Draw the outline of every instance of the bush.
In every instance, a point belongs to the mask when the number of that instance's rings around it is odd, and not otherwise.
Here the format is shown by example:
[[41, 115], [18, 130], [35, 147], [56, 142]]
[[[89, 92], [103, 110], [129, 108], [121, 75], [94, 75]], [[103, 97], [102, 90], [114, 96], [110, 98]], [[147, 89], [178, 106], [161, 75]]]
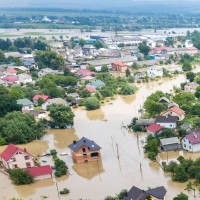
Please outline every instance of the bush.
[[34, 181], [33, 177], [26, 171], [22, 169], [18, 168], [14, 169], [10, 169], [8, 172], [10, 177], [14, 184], [18, 185], [22, 185], [29, 184], [33, 183]]
[[87, 97], [89, 98], [85, 99], [84, 104], [87, 110], [94, 110], [99, 108], [100, 107], [100, 103], [98, 99], [95, 97]]
[[180, 194], [173, 198], [173, 200], [188, 200], [188, 196], [186, 194], [182, 193], [180, 193]]
[[65, 162], [57, 157], [55, 156], [54, 155], [55, 171], [56, 169], [55, 175], [56, 177], [60, 177], [60, 176], [68, 174], [67, 173], [68, 167], [67, 167]]
[[129, 95], [134, 94], [134, 88], [126, 84], [127, 85], [123, 85], [120, 90], [119, 93], [119, 94], [124, 95]]
[[70, 192], [69, 189], [65, 188], [61, 191], [60, 192], [61, 195], [68, 194]]

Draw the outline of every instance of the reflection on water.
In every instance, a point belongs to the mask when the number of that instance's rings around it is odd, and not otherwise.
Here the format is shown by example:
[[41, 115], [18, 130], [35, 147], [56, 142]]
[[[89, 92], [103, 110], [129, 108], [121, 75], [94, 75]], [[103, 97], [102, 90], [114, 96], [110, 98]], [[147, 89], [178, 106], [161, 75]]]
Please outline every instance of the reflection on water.
[[126, 96], [121, 96], [121, 97], [124, 102], [124, 103], [129, 104], [131, 104], [135, 99], [135, 95], [128, 95]]
[[101, 173], [104, 172], [102, 161], [93, 161], [95, 162], [91, 162], [76, 164], [76, 162], [73, 166], [74, 171], [80, 176], [87, 179], [91, 179], [96, 176], [100, 176]]
[[[45, 187], [51, 188], [49, 187], [54, 187], [55, 183], [54, 184], [53, 179], [46, 179], [44, 180], [39, 180], [32, 184], [28, 185], [19, 186], [15, 186], [15, 188], [18, 193], [21, 197], [27, 197], [31, 196], [37, 192], [37, 189], [43, 189], [43, 187], [47, 188]], [[44, 196], [48, 196], [48, 193], [45, 194], [45, 191], [43, 194]]]
[[96, 109], [98, 110], [87, 111], [87, 115], [88, 119], [93, 120], [104, 120], [105, 116], [104, 115], [104, 111], [103, 113], [102, 109]]
[[50, 141], [51, 145], [50, 145], [53, 149], [55, 148], [59, 150], [63, 150], [68, 148], [68, 145], [72, 143], [74, 140], [78, 140], [78, 136], [75, 133], [75, 129], [71, 128], [73, 129], [49, 129], [47, 130], [47, 134], [44, 138], [44, 140]]
[[[30, 142], [31, 143], [20, 145], [16, 145], [23, 149], [24, 148], [26, 148], [28, 152], [35, 156], [41, 155], [45, 153], [48, 149], [49, 148], [48, 143], [48, 141], [41, 140], [37, 140]], [[6, 148], [6, 144], [5, 146], [0, 146], [0, 152], [1, 152]]]

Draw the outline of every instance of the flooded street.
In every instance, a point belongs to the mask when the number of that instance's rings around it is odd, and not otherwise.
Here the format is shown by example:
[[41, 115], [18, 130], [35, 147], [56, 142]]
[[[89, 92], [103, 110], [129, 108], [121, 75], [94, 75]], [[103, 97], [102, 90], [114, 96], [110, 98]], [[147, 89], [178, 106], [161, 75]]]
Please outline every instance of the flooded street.
[[[60, 199], [78, 200], [79, 199], [102, 200], [108, 195], [114, 195], [123, 189], [128, 189], [134, 185], [146, 189], [149, 187], [154, 187], [164, 185], [168, 191], [165, 199], [170, 200], [180, 192], [184, 192], [185, 184], [172, 182], [170, 177], [165, 175], [158, 164], [150, 162], [145, 156], [143, 152], [143, 143], [146, 135], [142, 134], [137, 137], [134, 133], [129, 133], [120, 127], [124, 124], [128, 124], [133, 117], [139, 115], [138, 111], [141, 107], [148, 96], [152, 93], [158, 90], [165, 92], [170, 92], [174, 86], [178, 87], [180, 83], [185, 81], [184, 75], [180, 75], [171, 79], [164, 79], [156, 82], [138, 84], [139, 89], [135, 95], [125, 97], [117, 96], [115, 100], [105, 104], [102, 108], [96, 111], [87, 111], [80, 109], [75, 109], [75, 120], [74, 129], [64, 130], [48, 130], [42, 141], [36, 141], [24, 146], [34, 155], [41, 155], [54, 148], [60, 153], [64, 152], [69, 153], [68, 145], [74, 140], [85, 136], [94, 141], [101, 146], [102, 162], [87, 163], [81, 164], [74, 164], [70, 155], [62, 156], [62, 159], [65, 160], [69, 168], [70, 174], [56, 180], [58, 185], [59, 190], [66, 188], [70, 189], [70, 194], [65, 196], [61, 196]], [[0, 183], [1, 199], [7, 200], [12, 197], [20, 197], [24, 199], [37, 200], [47, 197], [47, 199], [55, 200], [59, 199], [56, 188], [56, 185], [53, 180], [46, 180], [38, 181], [32, 185], [22, 186], [13, 186], [7, 176], [0, 173]], [[171, 152], [167, 158], [164, 153], [159, 156], [161, 160], [177, 158], [178, 152]], [[184, 153], [188, 158], [193, 154]], [[194, 199], [191, 192], [190, 200]], [[195, 158], [200, 155], [194, 154]], [[118, 147], [119, 155], [116, 152]]]

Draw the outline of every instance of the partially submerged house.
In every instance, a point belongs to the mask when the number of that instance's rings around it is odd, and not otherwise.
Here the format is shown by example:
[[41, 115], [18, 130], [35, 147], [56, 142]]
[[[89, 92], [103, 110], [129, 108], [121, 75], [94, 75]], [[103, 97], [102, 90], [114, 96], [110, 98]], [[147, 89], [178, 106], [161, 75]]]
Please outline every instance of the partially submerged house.
[[180, 121], [184, 119], [185, 115], [185, 111], [180, 108], [179, 107], [174, 105], [175, 106], [170, 107], [165, 111], [160, 114], [163, 116], [174, 116], [178, 117], [179, 122]]
[[163, 188], [163, 186], [147, 190], [146, 191], [139, 188], [135, 186], [133, 186], [127, 193], [127, 195], [122, 199], [125, 200], [145, 200], [149, 199], [156, 200], [164, 200], [165, 198], [166, 192], [167, 192], [165, 188], [164, 186]]
[[184, 150], [191, 152], [199, 152], [200, 150], [200, 132], [193, 132], [195, 133], [191, 133], [185, 136], [182, 140], [182, 146]]
[[165, 127], [166, 128], [175, 129], [177, 127], [177, 123], [179, 119], [177, 116], [158, 116], [156, 119], [155, 123], [160, 125], [161, 126]]
[[136, 120], [136, 125], [141, 126], [143, 128], [145, 128], [149, 126], [150, 125], [155, 123], [155, 119], [153, 118], [151, 119], [140, 119]]
[[112, 70], [114, 71], [125, 72], [126, 71], [128, 67], [124, 62], [120, 61], [118, 62], [114, 62], [110, 65], [112, 65]]
[[160, 145], [162, 150], [167, 151], [172, 151], [176, 150], [180, 148], [180, 142], [178, 138], [176, 137], [172, 137], [170, 138], [166, 138], [160, 139]]
[[34, 156], [29, 153], [28, 153], [26, 149], [23, 149], [18, 147], [13, 144], [9, 144], [6, 148], [0, 155], [0, 161], [5, 169], [11, 169], [20, 168], [28, 171], [34, 178], [38, 180], [39, 179], [51, 178], [53, 172], [50, 166], [51, 165], [40, 166], [36, 166]]
[[158, 124], [154, 123], [150, 125], [147, 127], [147, 132], [153, 136], [157, 136], [157, 135], [161, 134], [161, 133], [164, 128], [165, 127]]
[[42, 108], [43, 110], [47, 110], [47, 107], [53, 104], [59, 104], [67, 106], [68, 104], [64, 99], [60, 98], [52, 98], [54, 99], [49, 99], [44, 103], [42, 104]]
[[22, 112], [25, 111], [33, 110], [34, 107], [33, 102], [28, 99], [24, 98], [25, 99], [19, 99], [17, 100], [17, 104], [22, 106]]
[[184, 91], [189, 92], [190, 92], [194, 93], [196, 90], [196, 89], [199, 85], [195, 82], [191, 82], [187, 83], [184, 87]]
[[4, 167], [7, 169], [22, 168], [22, 169], [30, 167], [34, 167], [35, 165], [34, 161], [34, 157], [25, 150], [27, 149], [23, 149], [18, 147], [13, 144], [9, 144], [6, 149], [0, 154], [0, 159]]
[[71, 148], [72, 157], [74, 161], [74, 162], [79, 163], [87, 162], [96, 161], [101, 159], [101, 155], [100, 151], [101, 147], [93, 141], [84, 137], [83, 136], [80, 140], [76, 141], [69, 145], [70, 150]]

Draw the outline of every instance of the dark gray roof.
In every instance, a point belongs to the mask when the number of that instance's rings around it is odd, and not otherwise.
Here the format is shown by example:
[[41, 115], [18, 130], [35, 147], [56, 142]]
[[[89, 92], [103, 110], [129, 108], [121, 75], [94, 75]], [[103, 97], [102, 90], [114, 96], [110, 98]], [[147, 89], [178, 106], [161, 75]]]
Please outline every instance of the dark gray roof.
[[161, 186], [162, 187], [159, 187], [152, 189], [147, 190], [146, 192], [151, 195], [159, 199], [164, 199], [165, 196], [167, 191], [166, 191], [165, 187]]
[[144, 200], [150, 195], [145, 192], [145, 191], [138, 188], [134, 186], [128, 191], [127, 196], [122, 200]]
[[139, 119], [136, 121], [136, 125], [145, 126], [155, 123], [155, 119]]
[[175, 123], [180, 119], [178, 117], [174, 116], [159, 116], [157, 117], [155, 122], [158, 123]]
[[95, 143], [95, 142], [84, 137], [83, 136], [80, 140], [76, 141], [75, 141], [71, 144], [69, 146], [70, 149], [75, 152], [79, 150], [83, 145], [88, 147], [89, 148], [91, 149], [89, 150], [100, 150], [101, 147]]

